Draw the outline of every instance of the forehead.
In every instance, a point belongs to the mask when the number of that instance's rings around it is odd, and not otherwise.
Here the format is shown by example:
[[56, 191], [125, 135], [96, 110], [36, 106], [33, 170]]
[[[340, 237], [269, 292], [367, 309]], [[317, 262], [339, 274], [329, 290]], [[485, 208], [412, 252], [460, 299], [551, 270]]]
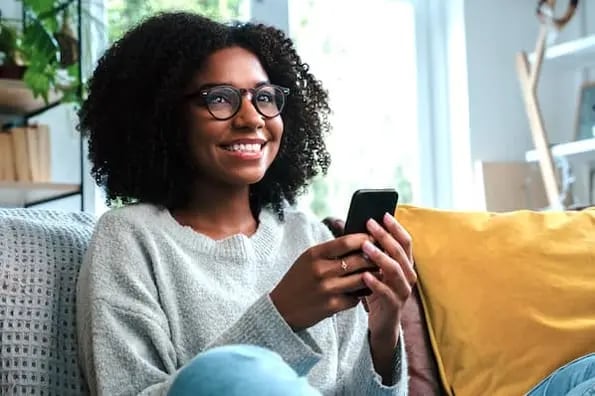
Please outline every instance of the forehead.
[[194, 78], [195, 85], [200, 86], [207, 84], [230, 84], [238, 87], [245, 88], [252, 87], [261, 82], [268, 81], [268, 76], [261, 64], [256, 55], [246, 49], [238, 47], [231, 47], [216, 51], [209, 56], [204, 65], [196, 74]]

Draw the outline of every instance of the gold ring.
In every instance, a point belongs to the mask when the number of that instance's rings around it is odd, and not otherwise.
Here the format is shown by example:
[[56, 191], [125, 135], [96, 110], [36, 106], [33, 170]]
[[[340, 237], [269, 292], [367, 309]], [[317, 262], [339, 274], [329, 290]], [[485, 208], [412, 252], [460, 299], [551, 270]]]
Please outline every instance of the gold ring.
[[347, 272], [348, 268], [348, 266], [344, 259], [341, 259], [341, 269], [345, 272]]

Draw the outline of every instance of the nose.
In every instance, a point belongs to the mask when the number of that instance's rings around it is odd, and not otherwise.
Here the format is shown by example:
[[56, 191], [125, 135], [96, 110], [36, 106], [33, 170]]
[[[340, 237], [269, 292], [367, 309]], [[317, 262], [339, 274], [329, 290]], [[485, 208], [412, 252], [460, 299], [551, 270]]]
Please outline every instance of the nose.
[[238, 113], [234, 118], [233, 123], [235, 127], [242, 128], [248, 128], [252, 130], [260, 129], [264, 127], [265, 123], [264, 117], [257, 111], [251, 99], [253, 94], [248, 93], [242, 96], [242, 104]]

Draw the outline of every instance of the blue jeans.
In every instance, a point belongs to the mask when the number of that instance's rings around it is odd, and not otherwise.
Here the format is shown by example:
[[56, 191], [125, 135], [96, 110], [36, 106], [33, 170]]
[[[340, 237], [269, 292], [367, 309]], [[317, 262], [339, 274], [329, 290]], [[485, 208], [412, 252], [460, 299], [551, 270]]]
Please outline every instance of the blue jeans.
[[251, 345], [230, 345], [211, 349], [199, 354], [179, 371], [169, 391], [167, 396], [216, 396], [223, 395], [230, 396], [251, 395], [274, 396], [321, 396], [320, 392], [309, 385], [306, 378], [298, 376], [294, 370], [277, 354], [267, 349]]
[[529, 392], [527, 396], [595, 396], [595, 353], [593, 353], [577, 359], [555, 371]]

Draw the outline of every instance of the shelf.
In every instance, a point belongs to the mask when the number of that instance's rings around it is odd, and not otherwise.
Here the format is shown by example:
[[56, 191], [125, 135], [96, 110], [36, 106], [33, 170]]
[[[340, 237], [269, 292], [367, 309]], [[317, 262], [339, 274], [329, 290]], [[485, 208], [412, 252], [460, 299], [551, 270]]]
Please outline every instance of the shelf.
[[0, 207], [28, 207], [48, 202], [54, 200], [68, 197], [76, 195], [81, 192], [81, 186], [78, 184], [52, 183], [16, 182], [0, 181]]
[[[549, 46], [546, 51], [544, 56], [544, 60], [556, 60], [574, 62], [578, 65], [584, 66], [590, 64], [595, 64], [595, 35], [591, 35], [585, 37]], [[529, 54], [529, 61], [533, 62], [535, 57], [534, 53]]]
[[[579, 140], [567, 143], [559, 144], [552, 146], [551, 150], [554, 157], [568, 156], [581, 157], [587, 157], [595, 159], [595, 138], [591, 138], [589, 139]], [[532, 162], [537, 161], [538, 158], [536, 150], [531, 150], [526, 152], [525, 159], [528, 162]]]
[[41, 97], [34, 98], [32, 91], [26, 85], [22, 80], [4, 79], [0, 79], [0, 114], [22, 116], [26, 116], [30, 117], [56, 106], [60, 103], [60, 95], [54, 91], [49, 93], [49, 104], [46, 104]]

